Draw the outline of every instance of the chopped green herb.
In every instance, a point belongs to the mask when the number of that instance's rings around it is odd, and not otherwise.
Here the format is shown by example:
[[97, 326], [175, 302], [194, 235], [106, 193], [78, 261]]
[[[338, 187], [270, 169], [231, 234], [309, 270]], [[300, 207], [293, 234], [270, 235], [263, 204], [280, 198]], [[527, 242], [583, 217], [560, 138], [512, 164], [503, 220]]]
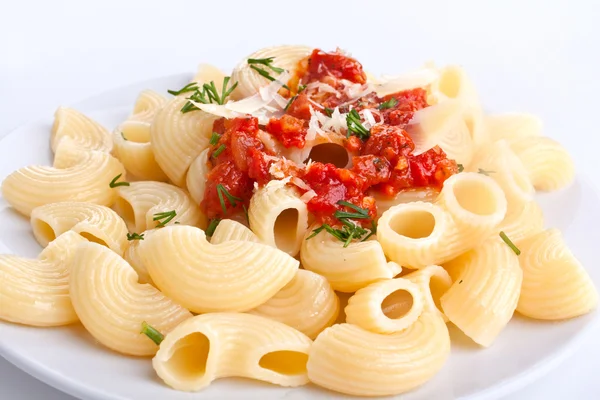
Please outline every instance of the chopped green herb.
[[249, 59], [247, 60], [248, 64], [260, 64], [264, 65], [273, 71], [277, 73], [281, 73], [285, 71], [283, 68], [276, 67], [272, 65], [273, 61], [274, 61], [274, 57], [267, 57], [269, 58], [257, 59]]
[[242, 207], [245, 214], [246, 220], [248, 224], [249, 226], [250, 224], [248, 212], [248, 210], [246, 206], [244, 204]]
[[499, 235], [502, 239], [513, 251], [517, 256], [521, 254], [521, 251], [516, 246], [508, 237], [505, 233], [506, 232], [501, 231]]
[[293, 96], [293, 98], [292, 96], [286, 105], [284, 109], [284, 111], [287, 111], [288, 109], [295, 100], [297, 97], [298, 96]]
[[214, 233], [221, 220], [219, 219], [212, 219], [209, 224], [205, 232], [207, 237], [208, 236], [211, 237]]
[[[273, 77], [265, 70], [255, 66], [256, 65], [250, 65], [250, 67], [262, 76], [270, 81], [275, 81], [277, 80]], [[289, 88], [287, 85], [283, 84], [282, 83], [282, 87], [289, 90]]]
[[121, 186], [130, 186], [130, 183], [125, 181], [121, 182], [117, 182], [117, 181], [122, 175], [123, 174], [118, 174], [117, 176], [113, 178], [113, 180], [109, 183], [109, 187], [112, 188], [113, 188]]
[[329, 117], [331, 117], [334, 111], [335, 110], [327, 107], [325, 107], [324, 110], [324, 114]]
[[306, 89], [307, 85], [303, 85], [301, 84], [297, 86], [299, 87], [298, 88], [297, 93], [301, 93], [302, 91]]
[[378, 106], [379, 111], [380, 110], [387, 109], [395, 107], [398, 103], [397, 99], [393, 97], [389, 99], [389, 100], [382, 103]]
[[342, 223], [342, 228], [338, 229], [332, 228], [329, 224], [325, 224], [318, 228], [314, 229], [312, 233], [306, 240], [310, 239], [319, 233], [324, 230], [336, 238], [344, 243], [344, 247], [346, 247], [351, 243], [353, 239], [360, 239], [361, 241], [365, 241], [371, 236], [376, 233], [376, 226], [375, 221], [372, 221], [371, 229], [366, 229], [351, 220], [352, 219], [366, 219], [370, 217], [367, 210], [345, 201], [339, 201], [337, 204], [348, 207], [357, 212], [352, 212], [338, 211], [333, 215]]
[[228, 89], [228, 85], [231, 78], [228, 76], [224, 77], [222, 90], [220, 94], [218, 92], [214, 81], [202, 85], [202, 89], [196, 88], [193, 94], [187, 99], [190, 100], [182, 107], [181, 112], [185, 113], [199, 109], [191, 101], [206, 104], [217, 104], [221, 105], [225, 104], [226, 99], [233, 91], [237, 87], [238, 83], [236, 82], [230, 87]]
[[478, 168], [478, 173], [488, 176], [489, 176], [490, 173], [495, 173], [495, 171], [490, 171], [492, 170], [488, 171], [484, 170], [485, 169]]
[[144, 240], [144, 236], [143, 232], [142, 234], [135, 233], [131, 234], [127, 233], [127, 239], [128, 241], [137, 240]]
[[144, 321], [143, 323], [142, 321], [142, 328], [140, 333], [145, 335], [152, 340], [155, 344], [160, 345], [164, 339], [164, 335]]
[[212, 154], [213, 159], [214, 158], [216, 158], [226, 149], [226, 145], [225, 144], [221, 144]]
[[216, 186], [217, 192], [219, 199], [223, 212], [223, 214], [227, 214], [227, 210], [225, 202], [225, 197], [228, 200], [232, 207], [236, 207], [238, 201], [242, 202], [242, 199], [238, 197], [231, 195], [228, 191], [224, 186], [223, 184], [217, 184]]
[[123, 132], [121, 130], [120, 134], [123, 139], [123, 140], [127, 141], [128, 140], [125, 136]]
[[197, 91], [196, 90], [198, 89], [197, 83], [193, 82], [186, 85], [181, 89], [177, 91], [169, 90], [168, 89], [168, 93], [173, 95], [176, 96], [184, 93]]
[[220, 139], [221, 135], [220, 136], [217, 132], [213, 132], [209, 141], [209, 144], [214, 146], [215, 145], [217, 144]]
[[458, 170], [459, 173], [464, 171], [464, 167], [463, 164], [457, 164]]
[[348, 128], [346, 137], [349, 138], [351, 134], [353, 134], [358, 137], [362, 140], [365, 140], [369, 138], [370, 134], [369, 130], [364, 127], [361, 122], [361, 118], [359, 113], [353, 108], [347, 115], [346, 120]]
[[337, 202], [338, 205], [342, 205], [352, 209], [357, 212], [347, 212], [338, 210], [333, 215], [338, 219], [346, 218], [355, 219], [366, 219], [370, 218], [369, 214], [367, 209], [364, 209], [346, 201], [341, 200]]
[[157, 227], [163, 227], [168, 223], [176, 216], [176, 211], [174, 210], [173, 210], [165, 212], [155, 213], [153, 217], [153, 221], [157, 221], [158, 222], [156, 226]]

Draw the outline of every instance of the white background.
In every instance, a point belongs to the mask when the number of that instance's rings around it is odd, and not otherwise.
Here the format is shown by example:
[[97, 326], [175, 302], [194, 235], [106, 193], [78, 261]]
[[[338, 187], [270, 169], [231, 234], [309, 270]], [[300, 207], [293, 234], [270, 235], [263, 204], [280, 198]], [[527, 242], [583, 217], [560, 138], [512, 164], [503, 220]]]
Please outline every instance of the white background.
[[[247, 53], [264, 46], [286, 43], [303, 43], [328, 49], [338, 46], [348, 50], [364, 64], [367, 70], [377, 73], [395, 73], [416, 67], [428, 60], [463, 64], [479, 88], [484, 103], [490, 111], [528, 111], [539, 115], [545, 120], [546, 134], [559, 140], [575, 155], [577, 167], [593, 179], [596, 188], [600, 187], [597, 162], [600, 79], [600, 5], [598, 1], [432, 1], [270, 1], [187, 1], [0, 1], [0, 136], [36, 116], [48, 115], [60, 104], [67, 105], [90, 95], [133, 82], [178, 72], [192, 71], [199, 62], [211, 62], [228, 70]], [[591, 332], [585, 345], [554, 372], [507, 399], [600, 399], [600, 346], [595, 338], [600, 332]], [[0, 358], [0, 400], [20, 399], [71, 400], [70, 396], [61, 393], [28, 376]]]

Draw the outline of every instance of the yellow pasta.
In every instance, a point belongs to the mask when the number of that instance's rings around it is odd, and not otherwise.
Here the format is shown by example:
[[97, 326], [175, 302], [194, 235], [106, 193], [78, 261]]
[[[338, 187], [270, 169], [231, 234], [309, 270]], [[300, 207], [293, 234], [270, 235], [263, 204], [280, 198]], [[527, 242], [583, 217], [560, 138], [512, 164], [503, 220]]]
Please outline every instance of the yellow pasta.
[[196, 316], [182, 323], [166, 336], [153, 360], [153, 367], [160, 378], [168, 385], [178, 390], [187, 391], [198, 391], [206, 387], [215, 379], [227, 377], [241, 377], [255, 379], [283, 386], [293, 387], [308, 383], [306, 366], [311, 340], [303, 334], [282, 323], [258, 316], [240, 313], [214, 313]]
[[512, 150], [522, 162], [533, 185], [537, 189], [543, 191], [553, 191], [561, 189], [567, 186], [574, 180], [575, 174], [575, 169], [573, 161], [566, 149], [557, 142], [547, 137], [540, 137], [532, 136], [512, 141], [510, 146]]
[[228, 241], [214, 245], [207, 241], [204, 232], [200, 229], [188, 226], [169, 226], [158, 230], [140, 244], [140, 253], [142, 261], [148, 270], [153, 281], [161, 291], [192, 311], [198, 313], [224, 311], [247, 311], [256, 307], [265, 302], [285, 286], [295, 275], [299, 265], [298, 261], [281, 251], [266, 245], [245, 241]]
[[418, 286], [423, 298], [423, 312], [432, 313], [441, 317], [445, 322], [449, 321], [442, 311], [441, 302], [442, 295], [448, 291], [452, 284], [452, 279], [446, 270], [440, 266], [435, 265], [431, 265], [403, 276], [401, 277], [410, 281]]
[[181, 114], [181, 108], [187, 103], [187, 99], [181, 95], [168, 101], [157, 113], [151, 125], [150, 137], [151, 146], [157, 163], [172, 182], [178, 186], [184, 186], [188, 169], [197, 156], [208, 146], [214, 122], [218, 117], [200, 110], [193, 111]]
[[204, 198], [207, 176], [210, 171], [208, 165], [208, 158], [209, 148], [201, 152], [192, 163], [189, 168], [186, 178], [186, 185], [191, 197], [197, 205], [201, 204]]
[[300, 269], [289, 283], [265, 303], [250, 311], [251, 314], [258, 315], [281, 322], [298, 330], [313, 339], [327, 327], [332, 325], [338, 317], [339, 309], [339, 301], [331, 286], [325, 278], [315, 273]]
[[[347, 292], [353, 292], [378, 280], [392, 278], [401, 272], [401, 267], [394, 263], [388, 263], [380, 243], [374, 240], [350, 243], [346, 248], [342, 242], [324, 231], [322, 231], [310, 239], [304, 239], [301, 245], [300, 257], [303, 267], [325, 277], [336, 291]], [[317, 226], [313, 226], [307, 233], [307, 237], [311, 235], [312, 230]]]
[[[268, 85], [270, 81], [263, 77], [255, 70], [251, 68], [251, 66], [262, 69], [267, 68], [263, 65], [259, 64], [249, 64], [247, 59], [260, 59], [273, 57], [273, 65], [279, 68], [291, 71], [295, 69], [299, 61], [310, 54], [312, 49], [306, 46], [286, 46], [277, 46], [265, 48], [257, 51], [242, 60], [234, 69], [232, 75], [232, 81], [238, 82], [238, 86], [232, 94], [235, 100], [251, 96], [258, 92], [261, 87]], [[269, 69], [269, 73], [276, 78], [279, 75]]]
[[106, 246], [121, 256], [127, 244], [127, 227], [118, 214], [109, 208], [91, 203], [71, 202], [62, 202], [44, 205], [36, 208], [32, 211], [30, 221], [34, 235], [39, 244], [45, 247], [57, 237], [68, 231], [72, 231], [89, 240]]
[[485, 124], [492, 141], [496, 141], [504, 139], [510, 142], [529, 137], [541, 136], [542, 132], [542, 121], [534, 115], [521, 113], [507, 113], [503, 114], [487, 115], [485, 118]]
[[191, 82], [195, 82], [199, 85], [206, 83], [214, 82], [217, 90], [221, 92], [223, 84], [223, 79], [226, 77], [225, 73], [218, 68], [212, 65], [208, 64], [200, 64], [197, 69], [196, 73], [193, 78]]
[[541, 231], [544, 227], [544, 217], [543, 212], [539, 205], [533, 200], [525, 202], [512, 204], [507, 208], [507, 212], [505, 217], [498, 227], [497, 231], [502, 231], [514, 242], [518, 241]]
[[219, 244], [228, 241], [247, 241], [260, 243], [259, 239], [250, 229], [238, 222], [230, 219], [226, 219], [221, 221], [215, 230], [211, 238], [211, 244]]
[[565, 243], [560, 232], [556, 229], [550, 229], [538, 233], [518, 243], [518, 246], [522, 253], [519, 257], [520, 264], [523, 271], [523, 282], [517, 308], [519, 313], [532, 318], [547, 320], [560, 320], [576, 317], [590, 312], [598, 306], [598, 294], [591, 279], [583, 267], [571, 252]]
[[[144, 283], [154, 284], [141, 258], [139, 248], [142, 239], [138, 239], [129, 241], [129, 244], [126, 249], [123, 255], [124, 260], [128, 262], [129, 264], [134, 270], [138, 276], [138, 282], [143, 284]], [[153, 229], [151, 230], [147, 230], [140, 234], [144, 239], [143, 240], [147, 238], [157, 230]]]
[[376, 191], [368, 194], [376, 199], [377, 217], [380, 218], [382, 214], [394, 205], [415, 202], [421, 201], [424, 202], [434, 202], [440, 192], [432, 188], [418, 188], [414, 189], [409, 189], [401, 191], [392, 197], [385, 196]]
[[125, 170], [119, 161], [107, 153], [99, 151], [90, 151], [79, 148], [70, 139], [66, 138], [61, 141], [56, 153], [53, 167], [41, 166], [30, 166], [21, 168], [9, 175], [2, 183], [2, 195], [12, 207], [22, 214], [29, 216], [34, 208], [47, 204], [67, 201], [90, 202], [102, 205], [111, 206], [117, 194], [108, 184], [119, 174], [124, 176]]
[[308, 375], [311, 382], [328, 389], [347, 394], [361, 396], [382, 396], [400, 394], [416, 388], [432, 378], [444, 365], [450, 353], [450, 338], [444, 320], [427, 312], [405, 330], [391, 334], [377, 334], [351, 324], [338, 324], [328, 328], [319, 335], [311, 346], [307, 365]]
[[151, 123], [156, 113], [167, 101], [165, 97], [158, 93], [152, 90], [144, 90], [138, 95], [131, 115], [128, 119], [132, 120]]
[[71, 271], [69, 287], [74, 308], [83, 325], [96, 340], [107, 347], [124, 354], [139, 356], [149, 356], [155, 354], [158, 348], [154, 342], [140, 334], [142, 323], [146, 322], [163, 333], [169, 332], [183, 321], [191, 317], [191, 313], [168, 298], [151, 285], [138, 283], [138, 278], [134, 270], [118, 255], [103, 246], [93, 243], [83, 243], [78, 246], [76, 252]]
[[253, 194], [248, 211], [248, 216], [250, 227], [262, 243], [270, 245], [284, 251], [292, 256], [296, 256], [300, 250], [301, 245], [308, 227], [308, 212], [306, 203], [301, 200], [297, 189], [279, 181], [272, 181]]
[[410, 281], [402, 278], [378, 281], [359, 290], [350, 298], [345, 309], [347, 323], [353, 324], [372, 332], [379, 333], [391, 333], [398, 332], [407, 328], [417, 320], [423, 310], [423, 297], [418, 286]]
[[65, 107], [59, 107], [55, 113], [51, 134], [51, 147], [53, 152], [56, 152], [59, 145], [63, 139], [68, 138], [79, 147], [89, 150], [95, 150], [109, 153], [113, 146], [110, 133], [102, 126], [88, 117], [73, 109]]
[[519, 265], [519, 259], [512, 249], [498, 237], [492, 237], [478, 247], [462, 255], [445, 266], [453, 278], [454, 282], [450, 289], [441, 297], [441, 306], [446, 317], [475, 342], [486, 347], [490, 346], [512, 317], [517, 304], [523, 278], [523, 273]]
[[162, 221], [157, 220], [157, 214], [174, 211], [176, 216], [167, 223], [197, 226], [205, 226], [206, 218], [199, 208], [184, 190], [166, 183], [149, 181], [147, 182], [131, 182], [129, 186], [122, 186], [117, 188], [118, 196], [114, 207], [117, 212], [125, 221], [129, 230], [138, 233], [158, 226]]
[[16, 323], [35, 326], [58, 326], [70, 324], [78, 321], [69, 296], [69, 276], [74, 255], [75, 246], [79, 243], [87, 241], [74, 232], [66, 232], [47, 246], [40, 254], [37, 259], [29, 259], [12, 255], [0, 255], [0, 305], [0, 319]]

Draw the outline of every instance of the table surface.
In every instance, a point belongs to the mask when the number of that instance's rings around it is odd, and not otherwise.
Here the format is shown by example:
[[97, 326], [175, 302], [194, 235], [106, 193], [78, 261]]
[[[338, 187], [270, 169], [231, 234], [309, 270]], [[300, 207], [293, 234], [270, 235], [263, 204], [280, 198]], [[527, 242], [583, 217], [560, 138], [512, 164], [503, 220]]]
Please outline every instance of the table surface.
[[[339, 46], [349, 50], [374, 73], [392, 73], [414, 68], [431, 58], [441, 64], [452, 62], [464, 65], [480, 90], [485, 106], [494, 111], [526, 111], [538, 114], [545, 120], [546, 134], [562, 142], [574, 156], [579, 171], [597, 171], [594, 141], [598, 142], [596, 118], [599, 92], [600, 49], [600, 2], [506, 0], [502, 2], [456, 1], [389, 2], [383, 1], [304, 1], [292, 10], [291, 3], [276, 1], [249, 2], [241, 1], [218, 2], [172, 1], [37, 1], [19, 2], [2, 0], [3, 10], [0, 15], [0, 136], [39, 115], [48, 115], [60, 104], [68, 105], [96, 93], [133, 82], [185, 71], [193, 71], [199, 62], [211, 62], [228, 69], [245, 55], [260, 47], [281, 43], [304, 43], [329, 49]], [[594, 399], [599, 397], [600, 342], [594, 339], [600, 332], [588, 332], [584, 346], [554, 371], [505, 399]], [[0, 358], [0, 400], [22, 399], [69, 400], [74, 399], [25, 374]], [[596, 188], [600, 187], [600, 178], [591, 177]]]

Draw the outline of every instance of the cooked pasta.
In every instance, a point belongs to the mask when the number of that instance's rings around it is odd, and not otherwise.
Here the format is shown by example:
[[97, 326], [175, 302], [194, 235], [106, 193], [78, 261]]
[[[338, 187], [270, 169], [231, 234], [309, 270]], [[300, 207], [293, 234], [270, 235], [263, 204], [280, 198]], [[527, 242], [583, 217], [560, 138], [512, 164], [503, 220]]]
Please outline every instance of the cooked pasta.
[[164, 295], [151, 285], [138, 283], [138, 278], [134, 270], [120, 256], [103, 246], [93, 243], [84, 243], [77, 246], [70, 276], [69, 285], [72, 302], [77, 315], [88, 332], [99, 342], [107, 347], [124, 354], [139, 356], [149, 356], [155, 354], [158, 348], [155, 344], [140, 333], [142, 322], [146, 322], [162, 332], [168, 332], [185, 320], [191, 317], [191, 313]]
[[324, 277], [310, 271], [300, 269], [289, 283], [271, 298], [261, 305], [248, 312], [281, 322], [294, 328], [313, 339], [322, 331], [333, 324], [336, 320], [340, 311], [338, 298], [328, 282]]
[[309, 383], [348, 395], [383, 396], [402, 394], [419, 387], [440, 371], [450, 353], [449, 321], [483, 348], [493, 345], [516, 311], [527, 317], [545, 320], [565, 320], [591, 312], [600, 301], [594, 284], [556, 229], [544, 230], [544, 215], [534, 196], [536, 191], [554, 191], [568, 186], [575, 178], [573, 161], [563, 146], [542, 135], [541, 119], [527, 114], [486, 114], [474, 86], [464, 69], [454, 65], [437, 67], [431, 62], [408, 74], [375, 77], [342, 48], [329, 52], [305, 46], [264, 47], [241, 60], [230, 74], [210, 64], [200, 64], [195, 75], [166, 92], [141, 91], [130, 114], [108, 130], [76, 110], [59, 107], [49, 137], [54, 158], [51, 166], [29, 166], [15, 171], [2, 181], [2, 197], [19, 213], [29, 216], [34, 237], [45, 248], [36, 259], [0, 254], [0, 320], [35, 326], [57, 326], [80, 322], [103, 346], [130, 356], [154, 356], [153, 367], [164, 383], [178, 390], [198, 392], [220, 377], [250, 378], [289, 387]]
[[295, 275], [299, 265], [298, 261], [281, 251], [266, 245], [245, 241], [228, 241], [213, 245], [206, 240], [204, 232], [200, 229], [188, 226], [168, 226], [159, 230], [140, 243], [140, 256], [156, 286], [164, 293], [195, 313], [226, 311], [248, 311], [264, 303], [285, 286]]
[[518, 301], [523, 279], [523, 273], [519, 265], [519, 259], [512, 249], [498, 237], [494, 237], [487, 240], [481, 245], [445, 265], [454, 281], [451, 287], [441, 298], [442, 309], [447, 318], [475, 342], [486, 347], [490, 346], [512, 317]]
[[559, 320], [571, 318], [588, 313], [596, 308], [598, 304], [598, 293], [588, 274], [566, 245], [560, 232], [556, 229], [549, 229], [533, 235], [517, 244], [522, 253], [519, 258], [520, 265], [523, 271], [523, 281], [517, 307], [519, 313], [532, 318], [547, 320]]
[[304, 268], [324, 276], [336, 291], [347, 292], [353, 292], [378, 280], [392, 278], [401, 272], [401, 267], [394, 263], [388, 263], [381, 245], [375, 240], [352, 243], [347, 247], [323, 230], [311, 239], [306, 239], [302, 242], [300, 254], [301, 261]]
[[30, 221], [33, 233], [38, 243], [44, 247], [61, 235], [65, 232], [72, 231], [89, 240], [106, 246], [121, 256], [127, 244], [127, 228], [124, 222], [116, 212], [107, 207], [90, 203], [72, 202], [50, 203], [36, 208], [31, 213]]
[[69, 278], [76, 245], [87, 240], [73, 232], [66, 232], [48, 245], [40, 254], [37, 259], [29, 259], [11, 255], [0, 255], [0, 301], [2, 305], [0, 309], [0, 319], [21, 324], [36, 326], [58, 326], [70, 324], [76, 322], [78, 318], [73, 308], [69, 292]]
[[573, 160], [564, 147], [557, 142], [547, 137], [542, 137], [532, 136], [512, 141], [510, 145], [511, 149], [519, 158], [523, 164], [530, 180], [533, 185], [537, 190], [546, 191], [552, 191], [564, 188], [574, 180], [575, 172]]
[[24, 215], [29, 216], [34, 208], [47, 204], [67, 201], [90, 202], [101, 205], [109, 206], [113, 204], [117, 193], [108, 185], [116, 176], [125, 174], [125, 170], [119, 161], [107, 153], [99, 151], [90, 151], [79, 148], [70, 139], [64, 138], [57, 148], [53, 167], [33, 165], [21, 168], [6, 177], [2, 183], [2, 195], [13, 208]]
[[[117, 187], [117, 197], [114, 208], [125, 221], [129, 230], [133, 232], [140, 232], [160, 226], [164, 226], [168, 224], [177, 224], [197, 226], [205, 226], [206, 218], [184, 190], [170, 184], [159, 182], [132, 182], [127, 186]], [[171, 213], [174, 217], [165, 223], [165, 219], [160, 219], [161, 213]]]
[[109, 153], [112, 149], [113, 145], [110, 133], [104, 127], [78, 111], [65, 107], [59, 107], [55, 113], [51, 134], [51, 147], [53, 152], [56, 152], [59, 145], [63, 139], [68, 138], [78, 146], [88, 150], [95, 150]]
[[419, 319], [407, 328], [399, 332], [385, 335], [371, 332], [352, 324], [338, 324], [328, 328], [317, 337], [310, 349], [307, 366], [308, 376], [311, 382], [331, 390], [352, 395], [365, 396], [382, 396], [400, 394], [414, 389], [433, 377], [442, 368], [450, 353], [450, 337], [443, 320], [437, 316], [428, 313], [421, 315]]
[[299, 386], [308, 383], [306, 365], [312, 341], [302, 333], [282, 323], [254, 315], [239, 313], [213, 313], [196, 316], [181, 324], [166, 336], [153, 360], [153, 366], [160, 378], [173, 388], [185, 391], [197, 391], [203, 389], [216, 379], [226, 377], [241, 377], [255, 379], [287, 387]]
[[379, 333], [392, 333], [401, 331], [407, 328], [417, 320], [423, 310], [423, 297], [418, 286], [410, 281], [402, 278], [378, 281], [357, 291], [349, 300], [345, 310], [347, 323], [353, 324], [372, 332]]
[[272, 183], [256, 191], [252, 197], [248, 211], [248, 216], [250, 227], [257, 236], [261, 242], [278, 248], [294, 257], [298, 254], [308, 226], [308, 215], [307, 206], [296, 189], [289, 186], [279, 184], [279, 180]]
[[150, 131], [151, 147], [157, 163], [172, 182], [178, 186], [184, 186], [187, 171], [194, 160], [208, 145], [213, 123], [218, 117], [201, 111], [181, 113], [181, 109], [187, 102], [186, 97], [178, 96], [168, 101], [157, 113], [153, 120]]

